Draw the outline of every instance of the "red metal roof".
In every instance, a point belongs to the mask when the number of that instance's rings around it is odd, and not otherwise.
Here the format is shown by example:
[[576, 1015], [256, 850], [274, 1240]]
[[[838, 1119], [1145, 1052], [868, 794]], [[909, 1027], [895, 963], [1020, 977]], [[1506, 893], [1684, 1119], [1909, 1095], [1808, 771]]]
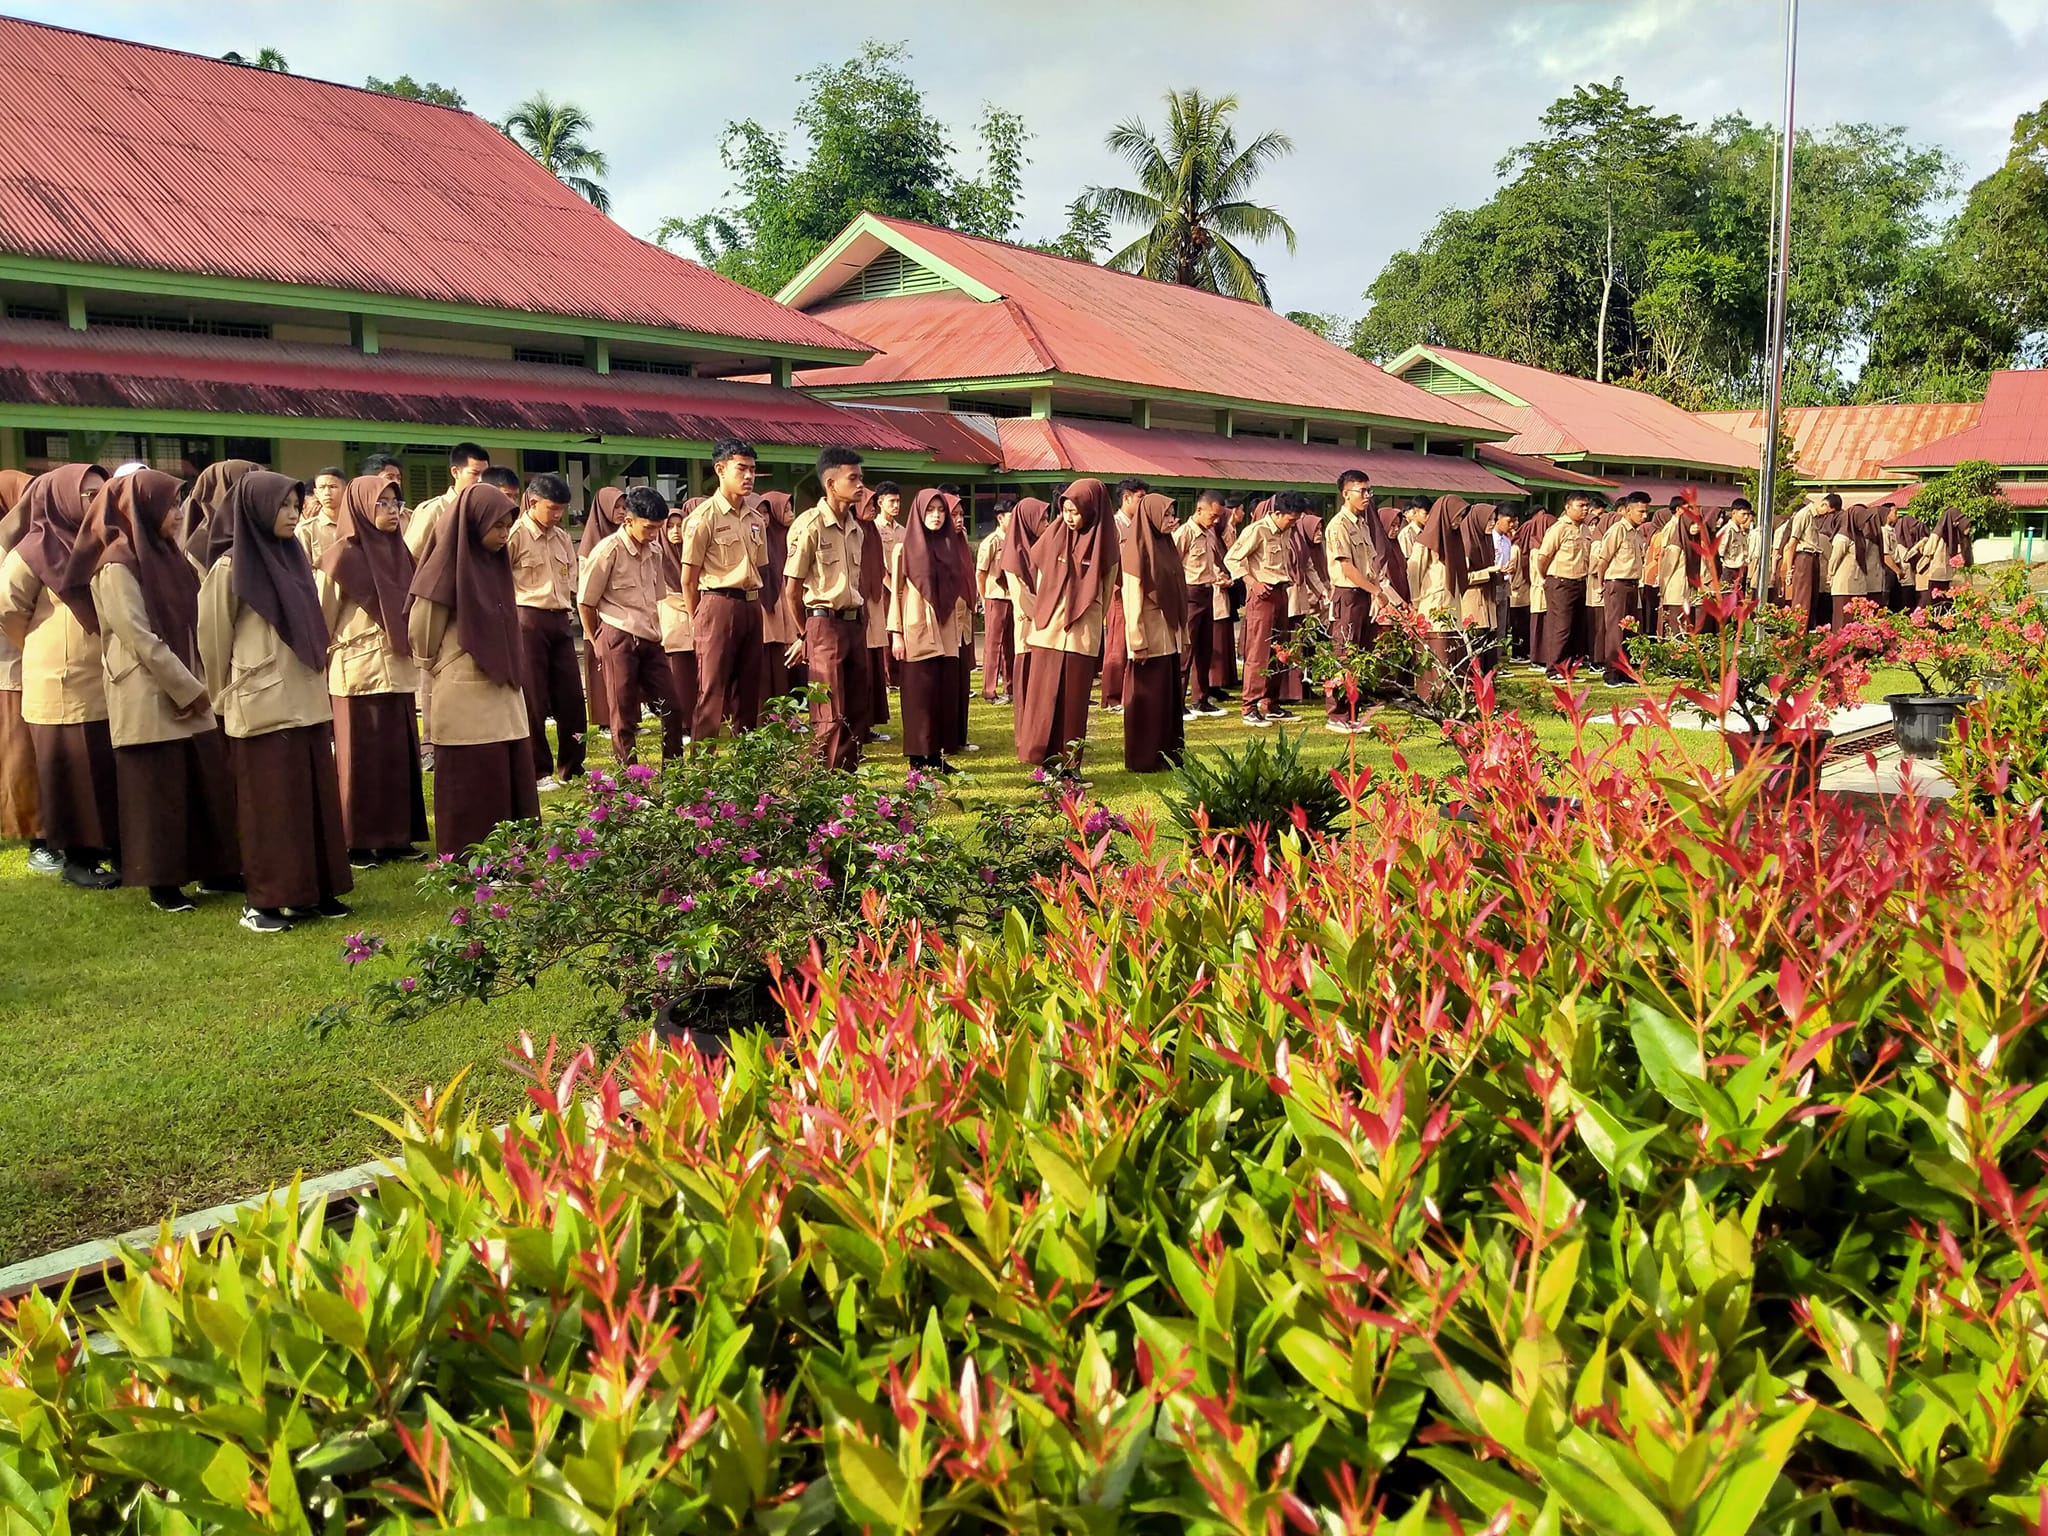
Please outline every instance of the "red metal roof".
[[2048, 370], [2002, 370], [1991, 375], [1980, 416], [1973, 427], [1893, 456], [1886, 462], [1892, 467], [1921, 469], [1950, 467], [1967, 460], [1984, 460], [2003, 466], [2048, 466]]
[[1513, 452], [1496, 443], [1482, 443], [1475, 446], [1479, 463], [1509, 475], [1556, 485], [1585, 487], [1606, 494], [1614, 488], [1614, 481], [1572, 470], [1546, 459]]
[[730, 435], [781, 446], [838, 445], [923, 454], [923, 443], [881, 412], [846, 409], [797, 391], [710, 379], [631, 373], [600, 374], [582, 369], [406, 351], [369, 356], [345, 348], [106, 329], [78, 333], [47, 323], [0, 320], [0, 402], [77, 407], [199, 411], [326, 420], [428, 424], [467, 429], [565, 432], [700, 442]]
[[907, 220], [890, 218], [876, 221], [941, 262], [1003, 296], [986, 303], [958, 290], [822, 305], [812, 312], [875, 345], [882, 353], [865, 364], [806, 371], [803, 383], [824, 386], [988, 378], [1057, 373], [1142, 388], [1171, 389], [1290, 408], [1340, 410], [1473, 431], [1489, 425], [1454, 403], [1393, 378], [1368, 361], [1321, 339], [1266, 307]]
[[875, 415], [889, 426], [918, 440], [930, 453], [933, 459], [942, 463], [995, 467], [1001, 462], [1001, 451], [995, 418], [982, 414], [896, 408], [851, 401], [840, 403], [844, 410]]
[[1726, 508], [1736, 498], [1745, 494], [1743, 488], [1735, 485], [1697, 482], [1683, 479], [1651, 476], [1610, 476], [1613, 489], [1605, 493], [1610, 502], [1620, 496], [1640, 491], [1650, 496], [1654, 507], [1667, 507], [1671, 498], [1687, 490], [1694, 492], [1700, 504], [1708, 508]]
[[1131, 475], [1186, 482], [1241, 482], [1284, 487], [1332, 484], [1345, 469], [1361, 469], [1383, 490], [1432, 491], [1506, 500], [1522, 499], [1526, 493], [1464, 457], [1393, 450], [1361, 451], [1333, 445], [1244, 436], [1231, 437], [1066, 419], [1007, 418], [998, 420], [1005, 470], [1017, 474], [1071, 472], [1113, 479]]
[[301, 285], [639, 324], [802, 348], [868, 350], [861, 342], [632, 235], [577, 196], [490, 124], [470, 113], [0, 16], [0, 58], [6, 61], [0, 120], [0, 250], [39, 258]]
[[1520, 408], [1485, 395], [1458, 395], [1458, 402], [1517, 434], [1505, 445], [1514, 452], [1537, 455], [1584, 454], [1596, 459], [1619, 458], [1733, 469], [1750, 466], [1755, 458], [1748, 445], [1656, 395], [1441, 346], [1430, 346], [1427, 351], [1527, 402]]
[[[2012, 506], [2023, 509], [2036, 509], [2048, 506], [2048, 481], [2031, 481], [2027, 482], [2001, 482], [2000, 491]], [[1913, 482], [1892, 490], [1887, 490], [1881, 494], [1874, 492], [1862, 499], [1874, 503], [1881, 499], [1889, 499], [1895, 506], [1904, 507], [1916, 495], [1927, 487], [1924, 482]]]
[[[1982, 406], [1976, 402], [1896, 403], [1790, 408], [1783, 415], [1794, 444], [1800, 479], [1820, 485], [1847, 485], [1895, 480], [1899, 478], [1885, 468], [1901, 454], [1977, 425]], [[1737, 436], [1757, 450], [1763, 441], [1763, 410], [1695, 413], [1705, 424]]]

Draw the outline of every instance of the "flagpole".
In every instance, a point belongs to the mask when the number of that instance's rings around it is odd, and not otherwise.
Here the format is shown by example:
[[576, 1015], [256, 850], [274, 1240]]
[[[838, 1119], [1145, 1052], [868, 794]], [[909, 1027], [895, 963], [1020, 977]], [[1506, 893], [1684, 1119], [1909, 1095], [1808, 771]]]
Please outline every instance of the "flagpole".
[[1759, 487], [1758, 527], [1763, 556], [1753, 563], [1757, 570], [1759, 613], [1767, 602], [1773, 562], [1773, 538], [1776, 515], [1774, 494], [1782, 404], [1787, 298], [1789, 274], [1798, 0], [1784, 0], [1784, 90], [1777, 183], [1774, 189], [1773, 245], [1766, 352], [1766, 406]]

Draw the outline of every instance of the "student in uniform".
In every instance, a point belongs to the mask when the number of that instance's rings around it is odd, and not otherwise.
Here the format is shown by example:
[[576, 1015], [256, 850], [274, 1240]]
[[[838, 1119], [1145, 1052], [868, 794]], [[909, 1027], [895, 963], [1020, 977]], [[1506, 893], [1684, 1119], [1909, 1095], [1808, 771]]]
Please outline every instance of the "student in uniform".
[[1831, 599], [1831, 624], [1837, 628], [1850, 622], [1849, 606], [1859, 599], [1879, 600], [1882, 594], [1882, 532], [1874, 511], [1865, 504], [1845, 510], [1841, 530], [1832, 538], [1826, 574], [1828, 592]]
[[[1503, 621], [1505, 561], [1494, 533], [1497, 509], [1493, 503], [1480, 503], [1468, 507], [1457, 522], [1465, 556], [1465, 588], [1459, 599], [1459, 616], [1475, 664], [1483, 671], [1492, 672], [1501, 664], [1498, 638]], [[1633, 593], [1628, 611], [1634, 612]]]
[[1070, 781], [1078, 778], [1082, 745], [1069, 760], [1069, 744], [1086, 742], [1089, 708], [1104, 641], [1103, 628], [1109, 590], [1116, 584], [1117, 561], [1111, 533], [1114, 515], [1108, 489], [1099, 479], [1085, 478], [1071, 483], [1060, 496], [1060, 517], [1049, 526], [1030, 553], [1037, 579], [1027, 642], [1032, 653], [1019, 712], [1019, 759], [1055, 770]]
[[[1325, 528], [1324, 544], [1332, 589], [1330, 635], [1336, 659], [1344, 660], [1354, 648], [1371, 646], [1375, 639], [1374, 604], [1387, 583], [1377, 543], [1368, 535], [1367, 519], [1376, 519], [1369, 478], [1361, 470], [1346, 470], [1337, 482], [1338, 507]], [[1335, 681], [1327, 688], [1326, 729], [1339, 734], [1349, 734], [1355, 729], [1357, 706], [1354, 689]]]
[[314, 574], [329, 639], [327, 672], [344, 830], [352, 867], [419, 858], [416, 846], [429, 836], [416, 705], [419, 670], [412, 653], [406, 611], [415, 567], [402, 533], [403, 510], [397, 488], [381, 475], [350, 480], [331, 539]]
[[1720, 530], [1717, 540], [1717, 560], [1724, 594], [1734, 598], [1749, 597], [1751, 577], [1758, 552], [1753, 510], [1746, 499], [1738, 498], [1731, 504], [1727, 524]]
[[[579, 560], [575, 544], [563, 526], [571, 493], [565, 478], [553, 473], [535, 474], [507, 544], [523, 647], [522, 676], [538, 790], [544, 793], [583, 776], [587, 714], [571, 616], [575, 605]], [[548, 718], [555, 720], [559, 752], [551, 751], [547, 729]]]
[[89, 589], [62, 593], [72, 551], [91, 503], [108, 481], [98, 465], [70, 464], [52, 470], [30, 481], [10, 519], [22, 532], [0, 564], [0, 627], [22, 655], [22, 716], [32, 743], [37, 772], [37, 813], [44, 841], [61, 855], [63, 879], [80, 888], [105, 889], [118, 885], [119, 824], [117, 780], [104, 677], [102, 647]]
[[1901, 583], [1901, 602], [1904, 611], [1912, 612], [1925, 602], [1927, 576], [1921, 561], [1921, 553], [1928, 531], [1923, 521], [1908, 510], [1901, 513], [1893, 526], [1895, 555]]
[[241, 925], [258, 934], [282, 933], [298, 920], [349, 915], [341, 898], [352, 886], [341, 808], [327, 679], [328, 637], [313, 576], [294, 534], [305, 498], [305, 485], [282, 474], [258, 470], [236, 480], [218, 517], [209, 520], [208, 565], [200, 597], [199, 646], [209, 690], [225, 722], [246, 891]]
[[197, 639], [200, 578], [181, 548], [180, 482], [168, 474], [145, 468], [113, 481], [94, 501], [68, 562], [65, 591], [89, 590], [91, 602], [78, 610], [101, 638], [119, 809], [122, 884], [147, 889], [153, 907], [169, 914], [196, 910], [183, 886], [198, 880], [209, 894], [240, 889], [240, 865], [225, 746], [200, 669]]
[[[1128, 661], [1126, 630], [1123, 608], [1123, 595], [1120, 589], [1109, 593], [1105, 619], [1104, 648], [1101, 672], [1101, 706], [1106, 714], [1119, 715], [1124, 711]], [[1114, 535], [1119, 548], [1134, 521], [1138, 504], [1151, 491], [1146, 481], [1136, 477], [1126, 477], [1116, 487], [1118, 503], [1114, 518]]]
[[1188, 633], [1188, 595], [1180, 552], [1173, 540], [1177, 525], [1172, 498], [1154, 493], [1140, 498], [1120, 543], [1121, 584], [1129, 669], [1124, 720], [1124, 763], [1127, 770], [1140, 773], [1156, 772], [1177, 764], [1185, 748], [1180, 665]]
[[1010, 674], [1003, 687], [1012, 704], [1021, 707], [1024, 674], [1028, 664], [1029, 650], [1027, 642], [1031, 608], [1035, 599], [1036, 575], [1031, 552], [1046, 528], [1053, 511], [1046, 501], [1032, 497], [1019, 498], [1012, 509], [1010, 526], [999, 555], [997, 569], [1003, 592], [1011, 607], [1014, 645]]
[[1538, 656], [1542, 642], [1542, 619], [1545, 608], [1543, 575], [1537, 555], [1549, 530], [1558, 520], [1558, 516], [1546, 507], [1539, 507], [1517, 528], [1516, 539], [1519, 580], [1527, 587], [1525, 600], [1527, 632], [1522, 657], [1529, 665], [1541, 665]]
[[1916, 579], [1925, 595], [1923, 601], [1929, 605], [1947, 607], [1954, 582], [1974, 563], [1972, 546], [1967, 524], [1958, 508], [1950, 507], [1943, 510], [1935, 525], [1919, 543], [1916, 565]]
[[1467, 547], [1462, 525], [1469, 506], [1459, 497], [1442, 495], [1430, 505], [1415, 539], [1422, 560], [1413, 569], [1414, 607], [1431, 628], [1426, 643], [1435, 661], [1429, 676], [1417, 678], [1417, 691], [1424, 700], [1433, 697], [1444, 679], [1463, 669], [1464, 662], [1450, 638], [1461, 629], [1463, 603], [1467, 586]]
[[1610, 689], [1630, 686], [1627, 621], [1635, 616], [1637, 596], [1647, 566], [1645, 525], [1649, 499], [1625, 498], [1616, 517], [1595, 548], [1589, 567], [1589, 578], [1602, 582], [1607, 600], [1602, 616], [1606, 627], [1604, 682]]
[[879, 591], [871, 596], [867, 621], [870, 656], [875, 665], [871, 685], [873, 691], [869, 719], [869, 741], [888, 741], [888, 735], [872, 729], [876, 724], [890, 721], [889, 694], [899, 683], [889, 647], [886, 625], [887, 596], [886, 575], [890, 551], [905, 538], [905, 505], [901, 487], [891, 480], [876, 485], [859, 510], [871, 538], [880, 540], [876, 559], [864, 566], [868, 579]]
[[201, 470], [186, 491], [182, 509], [181, 545], [202, 577], [209, 564], [206, 558], [212, 523], [226, 517], [227, 498], [236, 482], [262, 467], [251, 460], [227, 459], [214, 462]]
[[323, 556], [335, 537], [340, 512], [347, 493], [348, 481], [339, 467], [327, 467], [318, 470], [310, 482], [311, 490], [307, 514], [301, 519], [296, 535], [307, 554], [309, 564], [317, 571]]
[[1827, 596], [1823, 575], [1834, 532], [1839, 526], [1842, 507], [1839, 495], [1828, 493], [1817, 501], [1810, 499], [1791, 515], [1787, 539], [1790, 555], [1784, 580], [1787, 601], [1808, 629], [1820, 627], [1832, 614], [1824, 608]]
[[728, 437], [713, 447], [717, 489], [687, 518], [681, 549], [683, 601], [689, 617], [698, 671], [698, 691], [689, 732], [696, 742], [711, 741], [729, 721], [738, 731], [758, 725], [761, 690], [760, 666], [763, 631], [759, 605], [762, 574], [769, 558], [762, 515], [751, 499], [757, 464], [752, 446]]
[[1006, 541], [1011, 533], [1015, 502], [1010, 498], [1000, 498], [995, 504], [996, 528], [981, 540], [975, 554], [976, 591], [984, 614], [984, 640], [981, 695], [986, 703], [1007, 704], [1011, 701], [1010, 684], [1014, 656], [1013, 609], [1005, 591], [999, 565]]
[[963, 596], [959, 627], [959, 666], [956, 681], [957, 707], [946, 715], [947, 734], [941, 739], [941, 750], [965, 753], [979, 753], [980, 747], [969, 742], [969, 721], [973, 696], [973, 675], [976, 663], [974, 632], [977, 603], [972, 574], [972, 557], [962, 490], [958, 485], [948, 483], [938, 488], [948, 505], [951, 525], [964, 547], [969, 547], [969, 573], [968, 590]]
[[1186, 595], [1187, 641], [1181, 665], [1186, 684], [1183, 719], [1221, 718], [1226, 712], [1217, 701], [1223, 696], [1213, 683], [1216, 646], [1219, 642], [1219, 621], [1227, 623], [1231, 578], [1225, 566], [1226, 549], [1221, 530], [1226, 510], [1220, 493], [1205, 489], [1197, 495], [1193, 516], [1174, 530], [1172, 540], [1181, 563], [1182, 586]]
[[[1302, 510], [1288, 536], [1288, 558], [1290, 574], [1287, 609], [1286, 640], [1289, 646], [1305, 619], [1327, 620], [1329, 608], [1329, 587], [1323, 538], [1323, 519], [1314, 511], [1315, 500], [1306, 493], [1301, 493]], [[1291, 662], [1269, 681], [1268, 696], [1276, 699], [1284, 706], [1304, 703], [1306, 696], [1304, 674], [1298, 662]]]
[[[699, 697], [699, 670], [691, 621], [683, 590], [685, 579], [681, 553], [691, 517], [707, 498], [690, 496], [674, 504], [665, 520], [659, 544], [663, 569], [663, 591], [658, 605], [661, 641], [678, 707], [687, 723], [693, 723]], [[691, 735], [686, 728], [684, 738], [686, 745]]]
[[[1225, 698], [1240, 688], [1239, 656], [1244, 634], [1244, 610], [1248, 599], [1244, 579], [1225, 571], [1230, 577], [1222, 612], [1215, 617], [1212, 641], [1212, 669], [1208, 682], [1214, 697]], [[1241, 534], [1248, 515], [1245, 492], [1232, 492], [1224, 498], [1225, 514], [1222, 526], [1221, 541], [1226, 556]]]
[[788, 533], [796, 517], [789, 492], [771, 491], [758, 494], [756, 504], [762, 523], [767, 559], [762, 571], [760, 701], [754, 714], [757, 721], [768, 699], [782, 697], [805, 686], [804, 678], [794, 674], [786, 659], [789, 648], [801, 637], [801, 618], [782, 597], [788, 553]]
[[[636, 740], [642, 702], [654, 709], [662, 726], [664, 763], [680, 754], [686, 724], [663, 648], [659, 608], [666, 584], [661, 541], [669, 510], [659, 493], [646, 486], [628, 490], [623, 503], [624, 526], [600, 542], [581, 568], [578, 602], [585, 630], [601, 655], [609, 696], [612, 744], [615, 756], [623, 765], [637, 763]], [[700, 657], [700, 698], [703, 683]]]
[[1535, 569], [1541, 573], [1544, 608], [1535, 659], [1555, 679], [1561, 679], [1565, 668], [1586, 660], [1589, 651], [1585, 639], [1585, 597], [1592, 545], [1587, 523], [1592, 511], [1592, 500], [1584, 492], [1567, 494], [1562, 515], [1544, 534], [1535, 555]]
[[1668, 526], [1657, 553], [1653, 573], [1656, 578], [1660, 604], [1660, 635], [1670, 638], [1695, 631], [1697, 627], [1697, 607], [1704, 573], [1705, 557], [1703, 553], [1706, 537], [1704, 523], [1696, 505], [1686, 504]]
[[[37, 777], [33, 746], [22, 712], [22, 655], [19, 645], [0, 626], [0, 840], [26, 840], [30, 845], [27, 867], [34, 873], [59, 873], [62, 868], [62, 858], [47, 847], [41, 836], [37, 807]], [[18, 519], [12, 515], [32, 477], [20, 470], [0, 470], [0, 561], [26, 532], [26, 509]]]
[[1247, 598], [1244, 614], [1244, 724], [1259, 727], [1294, 716], [1279, 706], [1273, 689], [1275, 649], [1284, 646], [1289, 629], [1288, 596], [1294, 573], [1288, 547], [1293, 527], [1305, 508], [1306, 498], [1290, 491], [1263, 502], [1226, 553], [1226, 570], [1245, 584]]
[[961, 708], [958, 684], [961, 621], [971, 589], [970, 556], [964, 536], [954, 524], [952, 499], [934, 488], [916, 493], [903, 539], [888, 547], [888, 622], [892, 655], [899, 681], [905, 750], [911, 768], [935, 772], [953, 772], [944, 755], [959, 740], [954, 718]]
[[879, 556], [879, 541], [872, 545], [855, 509], [863, 494], [861, 455], [850, 449], [829, 445], [820, 452], [816, 470], [822, 492], [819, 502], [798, 517], [791, 528], [783, 595], [793, 614], [803, 614], [803, 637], [793, 645], [788, 659], [806, 663], [811, 684], [823, 692], [811, 704], [812, 735], [827, 766], [852, 772], [859, 764], [869, 683], [864, 561]]
[[[587, 561], [603, 539], [618, 531], [621, 526], [624, 491], [614, 486], [605, 486], [595, 492], [578, 541], [579, 573], [580, 580], [580, 562]], [[583, 638], [583, 663], [586, 707], [590, 726], [608, 732], [611, 715], [608, 690], [597, 646], [586, 629]], [[685, 507], [694, 507], [696, 500], [688, 500]]]
[[434, 815], [437, 852], [458, 857], [504, 821], [537, 818], [539, 802], [524, 696], [523, 653], [511, 565], [506, 553], [517, 508], [499, 488], [479, 483], [460, 493], [442, 516], [440, 528], [413, 576], [407, 625], [412, 650], [439, 690], [433, 725], [436, 760]]

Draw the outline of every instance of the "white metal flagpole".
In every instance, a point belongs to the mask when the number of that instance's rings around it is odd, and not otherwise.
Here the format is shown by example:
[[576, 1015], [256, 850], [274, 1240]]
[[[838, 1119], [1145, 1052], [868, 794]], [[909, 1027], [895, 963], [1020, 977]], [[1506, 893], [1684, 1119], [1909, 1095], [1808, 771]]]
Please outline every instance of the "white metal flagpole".
[[1766, 347], [1767, 395], [1758, 501], [1758, 531], [1763, 555], [1753, 563], [1757, 572], [1759, 612], [1768, 599], [1775, 517], [1774, 495], [1782, 405], [1787, 297], [1789, 273], [1798, 0], [1784, 0], [1784, 94], [1775, 205], [1773, 262]]

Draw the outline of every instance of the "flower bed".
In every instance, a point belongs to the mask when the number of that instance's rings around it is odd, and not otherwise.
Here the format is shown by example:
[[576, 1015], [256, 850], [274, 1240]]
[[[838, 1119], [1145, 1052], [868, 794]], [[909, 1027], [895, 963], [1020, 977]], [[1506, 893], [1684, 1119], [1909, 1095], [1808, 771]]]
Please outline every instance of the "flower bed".
[[986, 942], [870, 934], [785, 978], [788, 1040], [739, 1039], [723, 1063], [636, 1046], [611, 1074], [525, 1046], [533, 1111], [501, 1139], [464, 1120], [459, 1090], [427, 1098], [393, 1125], [397, 1166], [346, 1239], [272, 1208], [208, 1251], [168, 1243], [135, 1258], [105, 1324], [119, 1350], [82, 1351], [79, 1320], [40, 1298], [0, 1310], [0, 1499], [25, 1529], [393, 1529], [496, 1519], [508, 1531], [1126, 1530], [1683, 1532], [2033, 1529], [2048, 1493], [2048, 1301], [2043, 1056], [2048, 860], [2039, 807], [1898, 808], [1890, 822], [1792, 798], [1760, 771], [1725, 780], [1632, 734], [1569, 754], [1557, 800], [1538, 796], [1534, 737], [1511, 718], [1457, 727], [1464, 765], [1445, 785], [1347, 776], [1354, 831], [1242, 867], [1213, 843], [1193, 859], [1156, 854], [1141, 823], [1126, 865], [1094, 846], [1044, 896], [1042, 934], [1014, 921]]

